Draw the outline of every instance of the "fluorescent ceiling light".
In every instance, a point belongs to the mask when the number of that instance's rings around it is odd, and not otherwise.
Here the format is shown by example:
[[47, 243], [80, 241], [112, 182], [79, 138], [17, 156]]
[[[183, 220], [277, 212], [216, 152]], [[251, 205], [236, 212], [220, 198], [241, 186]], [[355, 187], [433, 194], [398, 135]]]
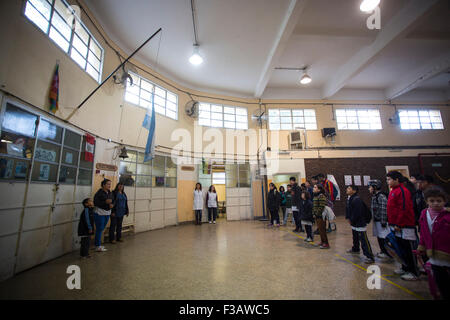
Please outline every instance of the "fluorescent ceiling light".
[[198, 51], [199, 46], [198, 45], [194, 45], [194, 50], [192, 55], [189, 59], [189, 62], [194, 65], [201, 65], [199, 64], [203, 63], [203, 59], [199, 53], [199, 49]]
[[381, 0], [363, 0], [360, 6], [360, 10], [364, 12], [370, 12], [372, 11], [379, 5], [380, 1]]

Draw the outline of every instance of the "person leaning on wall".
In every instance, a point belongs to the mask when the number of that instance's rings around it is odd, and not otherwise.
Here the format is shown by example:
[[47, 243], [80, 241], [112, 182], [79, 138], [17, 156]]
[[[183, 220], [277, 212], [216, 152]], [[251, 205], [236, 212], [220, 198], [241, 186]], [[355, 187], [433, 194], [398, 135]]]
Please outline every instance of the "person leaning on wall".
[[124, 189], [124, 183], [120, 182], [116, 186], [115, 190], [113, 192], [114, 205], [111, 212], [111, 222], [109, 230], [109, 242], [113, 244], [117, 241], [122, 242], [121, 236], [122, 232], [122, 225], [124, 217], [129, 215], [129, 210], [128, 205], [127, 196]]
[[104, 179], [101, 184], [101, 188], [97, 192], [94, 197], [94, 203], [96, 210], [94, 215], [95, 229], [95, 244], [97, 252], [104, 252], [108, 250], [103, 246], [101, 246], [101, 238], [104, 230], [107, 224], [111, 214], [111, 210], [113, 207], [113, 196], [111, 190], [111, 181], [108, 179]]

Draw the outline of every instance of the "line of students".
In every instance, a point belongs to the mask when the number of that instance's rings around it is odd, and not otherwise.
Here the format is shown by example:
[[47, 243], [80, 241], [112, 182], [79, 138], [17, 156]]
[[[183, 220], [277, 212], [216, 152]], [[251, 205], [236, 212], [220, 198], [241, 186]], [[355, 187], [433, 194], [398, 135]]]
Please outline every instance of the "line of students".
[[111, 192], [111, 181], [105, 178], [101, 183], [101, 187], [96, 193], [93, 200], [89, 198], [84, 199], [82, 203], [84, 208], [80, 216], [78, 228], [78, 234], [81, 238], [80, 254], [82, 258], [90, 258], [89, 251], [91, 235], [95, 233], [95, 250], [98, 252], [104, 252], [108, 250], [100, 244], [103, 232], [109, 220], [111, 219], [109, 231], [109, 242], [114, 245], [116, 241], [121, 242], [122, 225], [124, 217], [129, 215], [128, 203], [126, 194], [124, 190], [124, 184], [120, 182], [117, 184], [115, 190]]
[[[307, 236], [304, 241], [313, 242], [314, 235], [312, 231], [312, 226], [314, 222], [317, 224], [321, 240], [319, 246], [322, 250], [330, 248], [327, 236], [325, 222], [323, 215], [326, 208], [329, 204], [326, 194], [325, 188], [319, 183], [315, 184], [312, 191], [313, 197], [311, 202], [310, 192], [306, 189], [302, 189], [297, 183], [295, 177], [291, 177], [288, 187], [288, 195], [285, 195], [286, 201], [285, 203], [286, 209], [284, 217], [284, 224], [287, 224], [288, 214], [292, 213], [294, 222], [297, 227], [292, 231], [299, 232], [305, 229]], [[275, 226], [278, 227], [280, 226], [279, 210], [282, 203], [282, 195], [277, 189], [274, 183], [270, 183], [267, 199], [267, 205], [270, 215], [270, 220], [269, 227]]]
[[[206, 199], [205, 203], [208, 210], [208, 220], [210, 224], [216, 224], [218, 203], [218, 198], [216, 190], [214, 185], [211, 185], [206, 195]], [[201, 183], [197, 183], [195, 187], [194, 194], [194, 198], [193, 209], [195, 212], [195, 225], [201, 225], [202, 223], [203, 199], [203, 194], [202, 187]]]
[[[422, 260], [431, 264], [432, 272], [429, 276], [429, 281], [435, 281], [443, 299], [450, 300], [450, 209], [446, 208], [447, 195], [441, 188], [429, 185], [421, 190], [423, 202], [417, 201], [415, 185], [410, 192], [409, 180], [396, 170], [387, 173], [386, 180], [390, 190], [388, 195], [381, 191], [382, 183], [378, 180], [369, 180], [369, 191], [372, 196], [370, 210], [358, 195], [358, 186], [348, 186], [346, 192], [348, 197], [346, 205], [346, 218], [351, 226], [353, 238], [353, 247], [347, 251], [353, 254], [360, 254], [360, 245], [367, 263], [375, 263], [375, 258], [367, 236], [367, 226], [373, 217], [373, 235], [377, 238], [380, 250], [376, 257], [391, 263], [394, 256], [401, 265], [393, 272], [408, 281], [417, 280], [420, 274], [420, 269], [417, 264], [417, 254], [422, 255]], [[417, 214], [415, 208], [420, 208], [421, 212]], [[417, 232], [417, 226], [420, 231], [420, 238]], [[421, 205], [415, 207], [415, 203]]]

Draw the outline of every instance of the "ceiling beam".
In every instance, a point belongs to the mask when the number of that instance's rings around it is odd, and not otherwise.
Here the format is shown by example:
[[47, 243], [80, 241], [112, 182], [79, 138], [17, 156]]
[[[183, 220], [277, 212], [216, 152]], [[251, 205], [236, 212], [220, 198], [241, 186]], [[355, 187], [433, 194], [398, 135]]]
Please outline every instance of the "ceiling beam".
[[376, 57], [390, 44], [404, 36], [413, 28], [417, 25], [421, 18], [436, 4], [440, 0], [410, 0], [380, 31], [372, 44], [363, 48], [359, 51], [337, 70], [333, 77], [325, 84], [322, 94], [323, 99], [330, 98], [346, 85], [353, 77], [359, 73], [368, 65], [373, 62]]
[[392, 100], [418, 87], [425, 81], [437, 75], [450, 69], [450, 51], [449, 51], [427, 63], [427, 64], [416, 69], [412, 72], [403, 77], [399, 82], [385, 90], [386, 100]]
[[308, 0], [291, 0], [287, 11], [268, 56], [265, 63], [256, 86], [254, 95], [257, 99], [261, 97], [267, 85], [278, 60], [285, 48], [296, 26]]

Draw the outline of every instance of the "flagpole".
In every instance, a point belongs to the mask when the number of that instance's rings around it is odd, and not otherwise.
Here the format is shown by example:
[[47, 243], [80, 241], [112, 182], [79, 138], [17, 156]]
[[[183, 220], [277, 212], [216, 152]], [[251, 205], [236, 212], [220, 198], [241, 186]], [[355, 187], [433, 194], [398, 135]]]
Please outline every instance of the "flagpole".
[[151, 36], [140, 46], [125, 60], [99, 85], [80, 103], [76, 109], [72, 111], [72, 112], [65, 120], [67, 123], [71, 118], [90, 98], [95, 92], [99, 89], [126, 63], [144, 46], [155, 36], [163, 29], [161, 28], [160, 28]]

